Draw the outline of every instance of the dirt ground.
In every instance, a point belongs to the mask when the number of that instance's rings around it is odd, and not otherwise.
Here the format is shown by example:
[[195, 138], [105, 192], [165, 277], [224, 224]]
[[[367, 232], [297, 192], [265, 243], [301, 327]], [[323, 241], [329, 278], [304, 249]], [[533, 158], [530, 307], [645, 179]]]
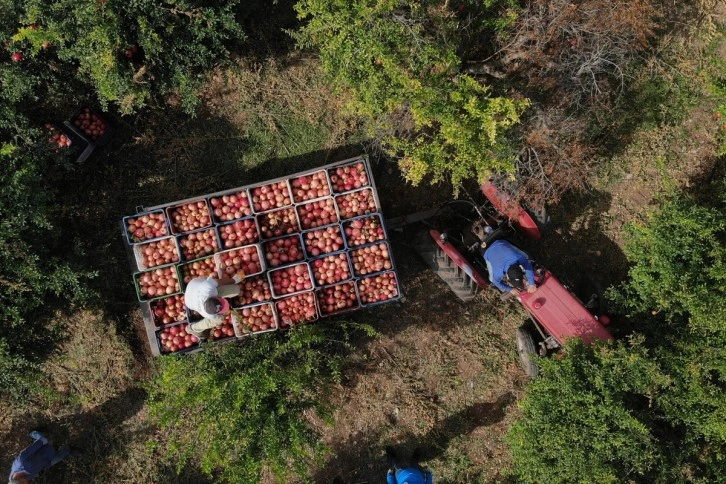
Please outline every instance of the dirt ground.
[[[380, 336], [360, 341], [330, 399], [336, 408], [332, 427], [312, 419], [332, 452], [322, 468], [313, 470], [313, 482], [330, 483], [336, 476], [351, 484], [383, 482], [387, 466], [383, 447], [391, 445], [408, 457], [417, 446], [439, 483], [508, 482], [512, 463], [504, 438], [510, 423], [518, 417], [517, 401], [526, 385], [526, 378], [516, 359], [515, 329], [526, 317], [515, 301], [501, 302], [493, 289], [483, 291], [471, 302], [463, 305], [412, 251], [410, 231], [389, 234], [404, 296], [403, 300], [350, 314], [349, 319], [374, 325]], [[158, 468], [146, 450], [146, 442], [159, 437], [147, 421], [144, 390], [140, 386], [153, 364], [145, 349], [140, 312], [135, 307], [124, 254], [99, 260], [99, 269], [125, 276], [102, 282], [107, 304], [97, 312], [78, 312], [71, 321], [83, 330], [64, 345], [64, 354], [49, 362], [55, 388], [73, 401], [21, 412], [0, 405], [1, 473], [7, 473], [13, 457], [28, 441], [24, 434], [33, 427], [45, 426], [59, 442], [73, 442], [86, 453], [38, 482], [211, 482], [189, 467], [177, 478], [172, 468]], [[664, 171], [651, 161], [660, 155], [673, 161], [664, 170], [686, 189], [696, 186], [720, 162], [714, 156], [713, 100], [696, 107], [685, 120], [667, 133], [637, 132], [627, 152], [613, 162], [613, 172], [605, 177], [594, 174], [590, 192], [566, 197], [558, 207], [551, 207], [552, 225], [540, 243], [520, 241], [529, 254], [566, 281], [576, 281], [586, 272], [594, 274], [603, 287], [618, 283], [628, 271], [622, 248], [623, 223], [642, 219], [663, 189]], [[234, 160], [221, 158], [223, 153], [241, 150], [246, 144], [235, 124], [247, 122], [246, 110], [229, 108], [240, 104], [233, 86], [255, 81], [245, 78], [207, 101], [221, 109], [218, 116], [178, 125], [140, 118], [119, 125], [129, 145], [110, 147], [107, 159], [99, 160], [94, 177], [86, 176], [84, 188], [100, 201], [96, 213], [79, 213], [81, 229], [101, 231], [109, 251], [121, 250], [116, 223], [100, 229], [87, 222], [103, 217], [117, 221], [137, 204], [154, 204], [210, 192], [209, 186], [227, 187], [249, 183], [249, 176], [265, 179], [264, 168], [254, 167], [249, 173], [234, 168]], [[394, 165], [374, 161], [374, 172], [386, 218], [432, 207], [450, 198], [450, 187], [407, 187]], [[306, 156], [291, 156], [293, 171], [356, 155], [366, 144], [333, 148], [344, 136], [342, 130], [331, 135], [331, 146]], [[153, 166], [144, 165], [152, 145], [169, 156]], [[207, 159], [215, 158], [215, 171], [205, 170]], [[197, 169], [188, 170], [187, 160], [195, 160]], [[126, 161], [105, 164], [115, 155]]]

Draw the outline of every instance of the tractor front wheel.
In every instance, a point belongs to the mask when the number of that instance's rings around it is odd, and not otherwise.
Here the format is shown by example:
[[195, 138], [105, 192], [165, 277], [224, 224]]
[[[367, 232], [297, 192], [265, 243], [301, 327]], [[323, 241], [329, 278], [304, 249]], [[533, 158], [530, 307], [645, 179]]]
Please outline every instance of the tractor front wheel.
[[537, 357], [537, 353], [533, 336], [531, 331], [526, 326], [520, 326], [516, 332], [516, 341], [520, 362], [526, 374], [531, 378], [537, 377], [538, 372], [538, 368], [535, 361]]

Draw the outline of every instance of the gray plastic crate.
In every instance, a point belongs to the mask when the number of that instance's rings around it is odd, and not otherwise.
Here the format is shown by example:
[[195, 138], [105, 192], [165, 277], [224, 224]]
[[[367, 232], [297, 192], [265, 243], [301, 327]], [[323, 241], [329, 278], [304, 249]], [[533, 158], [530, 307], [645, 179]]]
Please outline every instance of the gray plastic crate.
[[[175, 235], [183, 234], [197, 231], [206, 228], [212, 227], [213, 223], [208, 203], [203, 197], [166, 207], [166, 213], [171, 233]], [[192, 203], [197, 204], [197, 208], [203, 213], [206, 213], [208, 219], [208, 223], [200, 224], [199, 226], [186, 229], [183, 229], [180, 223], [175, 220], [178, 210]]]
[[[268, 271], [268, 278], [273, 298], [280, 298], [289, 296], [312, 290], [315, 285], [311, 269], [307, 262], [302, 262], [281, 268], [278, 268]], [[304, 272], [307, 276], [307, 278], [310, 282], [310, 288], [306, 289], [296, 290], [288, 292], [281, 292], [279, 293], [275, 290], [273, 282], [273, 274], [280, 272], [288, 272], [292, 269], [299, 266], [304, 267]]]
[[[291, 177], [289, 179], [290, 188], [292, 192], [293, 202], [297, 204], [306, 203], [313, 200], [332, 195], [332, 188], [329, 181], [327, 170], [321, 169], [313, 172]], [[310, 190], [316, 190], [317, 193], [312, 194]]]
[[[238, 338], [249, 336], [255, 334], [267, 333], [277, 331], [279, 325], [277, 313], [273, 302], [263, 302], [245, 306], [238, 308], [234, 308], [236, 315], [236, 320], [234, 326], [235, 332]], [[252, 328], [257, 325], [249, 323], [253, 315], [244, 316], [247, 309], [252, 311], [261, 310], [257, 308], [266, 308], [271, 318], [271, 325], [266, 329], [253, 330]]]
[[[180, 260], [180, 252], [178, 244], [175, 237], [172, 236], [168, 236], [142, 243], [135, 244], [132, 246], [134, 255], [136, 261], [137, 269], [141, 271], [168, 264], [177, 264]], [[148, 248], [153, 248], [154, 245], [163, 241], [168, 240], [171, 244], [176, 255], [176, 260], [153, 265], [148, 265], [145, 260], [144, 255], [144, 251]]]
[[[158, 209], [139, 213], [135, 215], [123, 217], [122, 222], [124, 233], [126, 240], [129, 245], [148, 242], [160, 239], [171, 235], [170, 227], [169, 227], [167, 215], [163, 209]], [[131, 220], [137, 221], [141, 218], [151, 214], [161, 214], [163, 217], [163, 225], [166, 229], [166, 233], [157, 237], [143, 238], [136, 239], [134, 235], [129, 233], [128, 228]]]
[[[347, 313], [359, 309], [361, 306], [361, 302], [356, 282], [352, 280], [316, 289], [315, 294], [317, 299], [318, 309], [321, 317], [329, 317]], [[352, 289], [352, 292], [355, 296], [355, 302], [350, 306], [346, 305], [341, 308], [336, 307], [340, 304], [340, 299], [330, 296], [334, 300], [332, 304], [336, 306], [332, 311], [328, 311], [330, 304], [323, 299], [329, 296], [325, 295], [327, 291], [334, 291], [337, 289], [344, 289]]]
[[[352, 279], [354, 275], [352, 264], [347, 252], [344, 251], [324, 255], [314, 259], [309, 262], [315, 287], [320, 287], [332, 285]], [[344, 260], [347, 265], [347, 273], [335, 274], [331, 276], [335, 279], [331, 282], [327, 282], [328, 277], [327, 274], [322, 274], [322, 264]], [[318, 279], [320, 275], [326, 275], [326, 282], [320, 283]]]
[[259, 270], [252, 272], [244, 271], [246, 277], [251, 277], [263, 273], [267, 268], [262, 249], [260, 244], [252, 244], [244, 246], [219, 252], [213, 255], [217, 269], [217, 274], [220, 279], [227, 277], [233, 277], [238, 271], [243, 270], [241, 266], [236, 268], [235, 272], [232, 275], [228, 274], [222, 266], [222, 258], [226, 255], [236, 253], [242, 258], [246, 252], [255, 252], [259, 263]]
[[[356, 280], [356, 285], [361, 302], [361, 306], [365, 308], [399, 300], [402, 295], [401, 287], [397, 275], [394, 271], [388, 271], [360, 278]], [[395, 282], [397, 295], [384, 300], [369, 301], [365, 291], [361, 289], [366, 283], [363, 281], [376, 279], [379, 278], [393, 278], [393, 282]]]
[[[262, 242], [262, 250], [265, 261], [270, 270], [290, 265], [304, 261], [307, 256], [303, 248], [301, 235], [298, 233], [279, 237]], [[277, 244], [289, 241], [299, 250], [298, 257], [290, 260], [287, 252], [279, 248]], [[288, 260], [281, 260], [285, 258], [286, 256]]]
[[[213, 222], [216, 224], [225, 224], [232, 221], [250, 217], [253, 215], [249, 192], [247, 188], [242, 187], [229, 190], [215, 195], [211, 195], [206, 198], [211, 211]], [[240, 214], [240, 216], [235, 215]]]
[[[319, 319], [319, 312], [317, 306], [317, 301], [313, 291], [308, 291], [279, 299], [275, 302], [275, 306], [279, 319], [280, 329], [285, 330], [294, 325], [311, 323]], [[294, 316], [287, 311], [287, 305], [295, 300], [303, 302], [307, 310], [303, 315]]]
[[[146, 271], [141, 271], [134, 274], [133, 278], [138, 299], [142, 302], [158, 299], [181, 293], [181, 278], [179, 274], [177, 266], [173, 264], [168, 264], [170, 265], [156, 267]], [[141, 285], [139, 281], [144, 275], [158, 270], [163, 270], [167, 272], [172, 272], [177, 274], [177, 282], [179, 290], [173, 292], [168, 294], [166, 293], [159, 295], [155, 295], [151, 297], [142, 294], [141, 289]], [[171, 269], [171, 271], [167, 271], [167, 269]]]
[[[348, 192], [343, 194], [337, 195], [334, 198], [339, 215], [341, 221], [355, 218], [380, 212], [380, 203], [376, 192], [373, 187], [366, 187], [361, 189]], [[351, 202], [354, 200], [358, 200], [358, 208], [354, 210], [344, 207], [345, 202]], [[361, 199], [363, 199], [366, 206], [362, 207]]]

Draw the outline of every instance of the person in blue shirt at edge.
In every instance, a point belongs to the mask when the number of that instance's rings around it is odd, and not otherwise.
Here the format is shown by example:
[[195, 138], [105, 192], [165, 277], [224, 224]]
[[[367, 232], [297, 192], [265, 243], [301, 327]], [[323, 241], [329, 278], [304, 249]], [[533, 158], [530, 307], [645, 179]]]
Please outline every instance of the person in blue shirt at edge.
[[18, 457], [13, 461], [9, 478], [9, 484], [26, 484], [35, 478], [41, 472], [62, 461], [71, 454], [71, 450], [67, 447], [57, 451], [47, 438], [36, 431], [32, 431], [29, 436], [36, 440], [29, 446], [22, 450]]
[[526, 254], [505, 240], [497, 240], [488, 247], [482, 250], [483, 257], [486, 263], [490, 281], [503, 292], [510, 292], [516, 296], [523, 290], [529, 293], [535, 292], [537, 288], [535, 282], [535, 274], [534, 269]]
[[420, 453], [420, 449], [416, 449], [412, 457], [412, 461], [411, 465], [404, 467], [400, 467], [397, 462], [397, 455], [391, 446], [386, 447], [386, 453], [391, 462], [391, 469], [388, 470], [387, 477], [387, 484], [433, 484], [433, 477], [430, 470], [422, 468], [418, 463], [418, 457]]

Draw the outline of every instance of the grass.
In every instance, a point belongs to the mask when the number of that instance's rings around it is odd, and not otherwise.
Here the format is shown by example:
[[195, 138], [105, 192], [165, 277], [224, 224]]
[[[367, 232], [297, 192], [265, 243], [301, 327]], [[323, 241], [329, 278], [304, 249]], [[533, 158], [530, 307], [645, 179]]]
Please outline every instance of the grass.
[[726, 93], [726, 70], [723, 58], [724, 28], [693, 31], [688, 39], [666, 39], [656, 57], [637, 67], [633, 74], [633, 83], [617, 109], [601, 117], [598, 122], [601, 135], [606, 139], [609, 149], [598, 163], [597, 175], [593, 180], [594, 187], [610, 191], [639, 180], [649, 185], [648, 191], [654, 195], [673, 183], [688, 187], [710, 170], [709, 165], [715, 157], [726, 152], [726, 131], [716, 115], [722, 108], [721, 116], [726, 118], [726, 105], [721, 101]]
[[[145, 338], [133, 331], [142, 324], [130, 284], [130, 272], [118, 240], [117, 220], [133, 211], [135, 205], [152, 205], [256, 182], [357, 154], [366, 140], [364, 126], [342, 113], [345, 100], [331, 94], [316, 61], [297, 53], [215, 74], [204, 94], [206, 110], [193, 120], [169, 111], [149, 113], [120, 122], [116, 140], [92, 166], [77, 168], [75, 185], [69, 187], [67, 210], [77, 214], [95, 248], [86, 259], [103, 274], [104, 304], [97, 312], [80, 312], [70, 317], [71, 337], [44, 368], [48, 380], [45, 406], [33, 409], [1, 408], [3, 459], [7, 468], [15, 451], [28, 444], [25, 434], [34, 425], [47, 424], [58, 443], [77, 442], [88, 453], [62, 466], [42, 483], [61, 477], [64, 482], [208, 482], [193, 467], [184, 468], [180, 477], [158, 451], [165, 439], [147, 422], [144, 391], [139, 388], [153, 366], [144, 355]], [[502, 304], [491, 291], [464, 308], [401, 244], [395, 248], [407, 295], [407, 302], [354, 313], [355, 320], [374, 324], [382, 336], [357, 343], [341, 386], [328, 397], [337, 407], [334, 426], [322, 426], [325, 441], [333, 450], [324, 468], [311, 470], [316, 481], [325, 483], [337, 474], [378, 482], [386, 474], [381, 448], [391, 442], [409, 451], [426, 441], [437, 451], [427, 459], [439, 483], [507, 481], [512, 466], [503, 435], [518, 413], [514, 400], [527, 384], [515, 358], [514, 329], [525, 320], [525, 313], [515, 303]], [[689, 159], [680, 151], [717, 134], [713, 109], [724, 110], [724, 64], [716, 45], [716, 37], [701, 58], [674, 49], [672, 68], [661, 64], [654, 70], [642, 69], [621, 109], [599, 119], [601, 131], [612, 137], [614, 149], [593, 178], [593, 185], [605, 191], [618, 191], [628, 175], [660, 183], [664, 172], [682, 172]], [[420, 203], [440, 195], [434, 188], [406, 189], [404, 198]], [[711, 117], [698, 138], [684, 123], [703, 110]], [[555, 259], [572, 248], [571, 239], [557, 242], [543, 241]], [[399, 196], [397, 172], [388, 171], [386, 198]], [[606, 226], [629, 215], [598, 208]], [[724, 131], [719, 131], [719, 150], [725, 150]], [[88, 199], [98, 202], [89, 208]]]

